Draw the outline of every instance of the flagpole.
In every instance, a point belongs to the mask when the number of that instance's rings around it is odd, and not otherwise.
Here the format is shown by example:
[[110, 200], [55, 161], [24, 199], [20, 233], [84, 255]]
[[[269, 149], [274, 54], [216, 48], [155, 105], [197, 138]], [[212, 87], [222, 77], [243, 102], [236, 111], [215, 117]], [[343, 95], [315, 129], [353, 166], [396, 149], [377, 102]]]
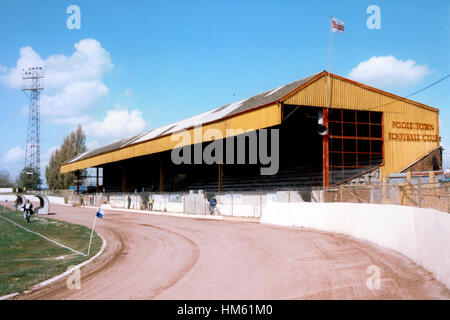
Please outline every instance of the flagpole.
[[329, 37], [328, 64], [328, 69], [327, 88], [327, 106], [329, 109], [330, 105], [330, 78], [332, 50], [332, 15], [330, 15], [329, 20]]
[[97, 216], [96, 214], [93, 225], [91, 232], [91, 233], [89, 244], [87, 257], [88, 255], [89, 257], [91, 245], [94, 231], [95, 226], [97, 218]]
[[[324, 126], [328, 127], [328, 113], [330, 106], [330, 99], [331, 101], [330, 92], [330, 70], [331, 66], [332, 36], [332, 28], [333, 30], [332, 21], [332, 17], [330, 14], [329, 21], [329, 40], [328, 61], [327, 84], [327, 103], [326, 108], [323, 108], [322, 118]], [[324, 194], [329, 185], [329, 141], [328, 134], [324, 134], [322, 138], [323, 139], [322, 144], [322, 149], [323, 156], [322, 163], [323, 185]]]

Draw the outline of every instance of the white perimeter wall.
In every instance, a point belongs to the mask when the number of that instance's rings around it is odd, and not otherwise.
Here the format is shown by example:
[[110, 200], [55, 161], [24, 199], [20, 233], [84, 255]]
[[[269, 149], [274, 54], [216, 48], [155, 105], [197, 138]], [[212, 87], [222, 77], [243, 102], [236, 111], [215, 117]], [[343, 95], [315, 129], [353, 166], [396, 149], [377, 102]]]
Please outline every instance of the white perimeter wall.
[[401, 253], [435, 274], [438, 279], [450, 289], [450, 215], [436, 210], [403, 206], [348, 203], [277, 203], [273, 202], [268, 204], [263, 210], [261, 223], [289, 226], [304, 227], [348, 235], [359, 239], [366, 240]]

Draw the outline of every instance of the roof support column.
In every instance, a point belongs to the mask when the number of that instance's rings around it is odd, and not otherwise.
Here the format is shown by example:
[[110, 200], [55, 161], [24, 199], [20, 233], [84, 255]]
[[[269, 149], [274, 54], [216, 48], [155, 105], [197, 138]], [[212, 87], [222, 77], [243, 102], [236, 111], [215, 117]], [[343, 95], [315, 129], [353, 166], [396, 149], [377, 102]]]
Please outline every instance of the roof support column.
[[80, 182], [79, 184], [80, 176], [78, 169], [75, 173], [76, 181], [77, 193], [79, 196], [80, 192]]
[[[322, 136], [323, 138], [323, 187], [324, 191], [328, 188], [329, 184], [329, 136], [327, 132], [326, 134]], [[328, 125], [328, 113], [329, 109], [327, 108], [323, 108], [323, 124], [326, 128], [330, 127]]]
[[222, 192], [223, 184], [223, 166], [220, 162], [218, 165], [218, 191], [221, 192]]
[[99, 191], [99, 167], [97, 167], [96, 170], [96, 193], [100, 192]]

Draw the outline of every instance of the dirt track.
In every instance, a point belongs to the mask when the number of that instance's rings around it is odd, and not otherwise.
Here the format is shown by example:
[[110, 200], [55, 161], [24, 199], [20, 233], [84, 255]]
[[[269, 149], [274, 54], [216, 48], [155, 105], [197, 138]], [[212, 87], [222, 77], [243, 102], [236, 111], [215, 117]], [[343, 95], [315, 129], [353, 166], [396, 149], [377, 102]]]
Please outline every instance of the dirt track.
[[[428, 272], [400, 254], [360, 241], [343, 236], [310, 230], [269, 226], [246, 222], [202, 220], [107, 211], [104, 218], [97, 222], [96, 229], [108, 242], [104, 253], [81, 271], [81, 290], [68, 290], [64, 279], [32, 293], [19, 295], [15, 299], [450, 299], [450, 292]], [[52, 211], [58, 213], [50, 217], [91, 227], [96, 210], [52, 205]], [[368, 276], [367, 267], [375, 265], [381, 268], [381, 290], [369, 290], [366, 285]]]

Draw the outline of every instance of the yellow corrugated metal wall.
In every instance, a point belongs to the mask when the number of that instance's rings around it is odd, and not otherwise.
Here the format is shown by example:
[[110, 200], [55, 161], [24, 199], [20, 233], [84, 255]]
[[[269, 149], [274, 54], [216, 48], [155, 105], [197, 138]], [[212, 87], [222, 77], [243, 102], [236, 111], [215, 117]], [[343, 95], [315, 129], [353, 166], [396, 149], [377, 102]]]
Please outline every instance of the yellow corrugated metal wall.
[[[331, 99], [331, 108], [337, 108], [357, 110], [367, 110], [383, 112], [384, 136], [384, 164], [381, 169], [384, 176], [398, 172], [413, 162], [440, 145], [439, 141], [404, 141], [394, 140], [389, 133], [406, 134], [427, 135], [427, 139], [431, 139], [435, 136], [439, 136], [439, 129], [438, 112], [429, 108], [390, 97], [385, 94], [368, 89], [351, 82], [336, 78], [330, 77]], [[323, 76], [297, 93], [286, 99], [284, 103], [288, 104], [323, 107], [327, 105], [327, 95], [328, 81], [327, 76]], [[408, 126], [407, 123], [416, 123], [432, 125], [434, 129], [415, 129], [401, 128], [401, 126]]]

